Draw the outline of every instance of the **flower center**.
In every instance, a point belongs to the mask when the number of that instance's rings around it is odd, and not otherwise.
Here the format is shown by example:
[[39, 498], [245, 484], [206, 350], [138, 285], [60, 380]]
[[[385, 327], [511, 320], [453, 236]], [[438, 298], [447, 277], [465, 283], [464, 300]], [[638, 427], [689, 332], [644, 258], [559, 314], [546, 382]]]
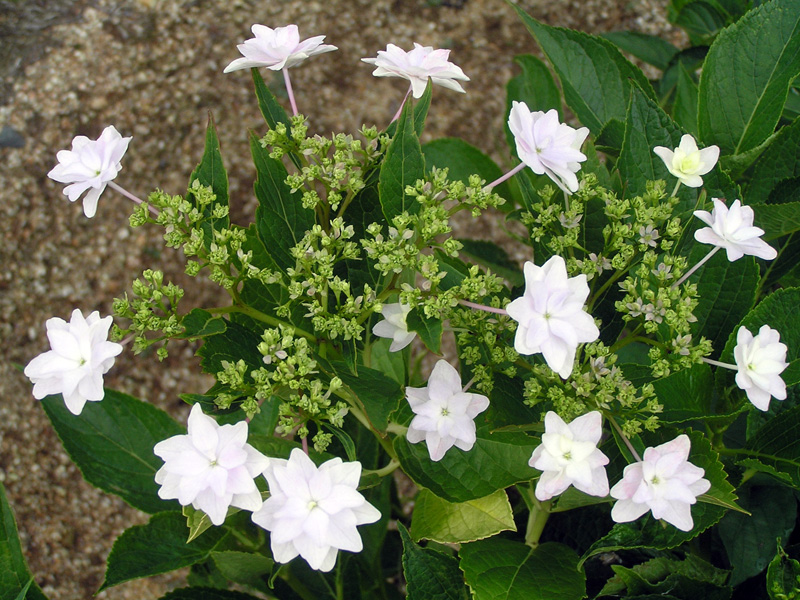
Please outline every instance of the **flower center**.
[[651, 479], [651, 483], [654, 485], [658, 485], [660, 482], [660, 480], [657, 475], [653, 475], [653, 476]]
[[88, 361], [85, 358], [81, 357], [79, 361], [79, 366], [83, 366]]
[[447, 407], [443, 407], [441, 410], [441, 416], [447, 416], [449, 415], [449, 411]]
[[572, 459], [572, 456], [571, 451], [568, 451], [563, 454], [563, 458], [568, 461]]
[[307, 507], [309, 511], [310, 511], [317, 507], [318, 506], [318, 502], [314, 500], [310, 500], [308, 503]]
[[680, 162], [680, 168], [682, 172], [687, 173], [693, 173], [698, 169], [699, 165], [699, 153], [693, 153], [685, 156]]

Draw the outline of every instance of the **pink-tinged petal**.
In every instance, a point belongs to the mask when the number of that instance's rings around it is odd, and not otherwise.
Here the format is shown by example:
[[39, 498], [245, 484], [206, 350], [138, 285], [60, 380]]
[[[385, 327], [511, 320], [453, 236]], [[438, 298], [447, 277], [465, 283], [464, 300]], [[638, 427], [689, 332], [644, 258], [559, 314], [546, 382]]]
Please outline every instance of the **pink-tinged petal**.
[[535, 495], [538, 500], [545, 501], [550, 499], [564, 492], [571, 485], [571, 480], [562, 473], [547, 472], [543, 472], [535, 488]]

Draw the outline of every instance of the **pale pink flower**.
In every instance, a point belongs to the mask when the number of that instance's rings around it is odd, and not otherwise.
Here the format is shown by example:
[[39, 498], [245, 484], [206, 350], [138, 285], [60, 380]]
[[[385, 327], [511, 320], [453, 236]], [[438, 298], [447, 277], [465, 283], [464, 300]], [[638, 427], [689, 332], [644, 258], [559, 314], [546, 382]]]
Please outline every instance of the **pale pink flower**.
[[565, 379], [572, 373], [578, 343], [591, 342], [599, 338], [599, 330], [591, 316], [583, 308], [590, 291], [584, 273], [569, 279], [564, 259], [554, 255], [541, 268], [529, 261], [524, 264], [525, 288], [523, 295], [510, 303], [506, 308], [508, 315], [518, 323], [514, 346], [517, 352], [524, 355], [541, 353], [550, 368]]
[[743, 206], [738, 198], [728, 208], [721, 199], [713, 198], [714, 207], [711, 213], [702, 210], [694, 211], [694, 215], [710, 226], [696, 231], [694, 237], [699, 242], [713, 245], [726, 250], [728, 261], [735, 261], [745, 255], [752, 255], [767, 260], [771, 260], [777, 257], [777, 251], [759, 237], [764, 234], [764, 230], [754, 226], [754, 210], [749, 206]]
[[121, 159], [127, 150], [131, 137], [123, 138], [113, 125], [105, 128], [97, 140], [91, 140], [85, 136], [76, 136], [72, 143], [72, 150], [62, 150], [57, 153], [58, 164], [48, 173], [48, 177], [58, 182], [70, 184], [65, 187], [63, 192], [71, 202], [75, 202], [83, 193], [89, 190], [83, 200], [84, 215], [91, 219], [96, 213], [98, 200], [109, 181], [113, 180], [121, 169]]
[[690, 531], [693, 526], [691, 511], [691, 505], [695, 504], [697, 497], [710, 489], [710, 482], [703, 478], [704, 470], [687, 461], [692, 446], [689, 437], [684, 434], [667, 443], [646, 449], [642, 461], [627, 466], [624, 470], [622, 480], [610, 489], [610, 495], [618, 500], [613, 506], [611, 514], [613, 520], [618, 523], [634, 521], [648, 511], [652, 511], [653, 517], [668, 522], [683, 531]]
[[470, 81], [462, 69], [448, 60], [450, 51], [446, 49], [439, 49], [414, 43], [414, 49], [407, 52], [395, 45], [390, 43], [385, 51], [378, 51], [376, 58], [362, 58], [361, 60], [376, 67], [372, 74], [377, 77], [398, 77], [410, 81], [413, 98], [420, 98], [426, 89], [429, 77], [433, 84], [442, 86], [458, 92], [465, 93], [458, 81]]
[[463, 392], [459, 372], [445, 360], [438, 360], [429, 378], [427, 387], [421, 388], [406, 387], [406, 397], [415, 415], [406, 434], [408, 442], [415, 443], [425, 440], [432, 461], [439, 461], [451, 447], [455, 446], [464, 451], [471, 450], [476, 440], [476, 427], [474, 419], [489, 407], [489, 399], [484, 395]]
[[317, 467], [303, 451], [297, 448], [292, 451], [288, 460], [269, 458], [264, 474], [269, 486], [270, 495], [252, 516], [254, 522], [270, 532], [270, 544], [274, 560], [280, 563], [287, 563], [299, 555], [314, 569], [327, 572], [334, 567], [339, 549], [359, 553], [364, 547], [356, 526], [377, 522], [382, 514], [357, 491], [361, 473], [361, 464], [357, 462], [344, 462], [338, 457], [330, 460]]
[[565, 192], [570, 193], [577, 191], [579, 186], [576, 174], [580, 169], [580, 163], [588, 158], [579, 150], [590, 132], [586, 127], [575, 129], [566, 124], [560, 123], [557, 110], [531, 112], [526, 103], [514, 101], [509, 115], [508, 126], [514, 136], [518, 155], [521, 161], [529, 167], [537, 174], [545, 174]]
[[780, 375], [788, 366], [786, 359], [788, 347], [780, 341], [780, 335], [778, 331], [763, 324], [755, 338], [746, 327], [740, 327], [737, 333], [737, 344], [734, 349], [735, 362], [738, 369], [735, 380], [739, 388], [745, 391], [748, 398], [755, 407], [763, 411], [768, 410], [771, 396], [781, 401], [787, 398], [786, 385]]
[[155, 475], [155, 480], [161, 486], [157, 494], [163, 499], [177, 499], [182, 506], [191, 505], [207, 514], [213, 524], [219, 526], [224, 522], [228, 510], [231, 506], [250, 511], [258, 510], [262, 504], [261, 495], [254, 480], [267, 466], [267, 458], [247, 443], [248, 425], [245, 421], [220, 426], [213, 418], [204, 414], [199, 404], [194, 404], [191, 410], [188, 422], [188, 434], [174, 436], [155, 444], [154, 453], [166, 462]]
[[321, 44], [326, 36], [317, 36], [300, 41], [298, 27], [294, 24], [273, 29], [264, 25], [254, 24], [251, 28], [254, 37], [237, 46], [243, 58], [235, 59], [224, 69], [224, 73], [255, 67], [266, 67], [272, 70], [277, 71], [295, 66], [312, 56], [337, 50], [336, 46]]
[[693, 137], [686, 133], [681, 139], [679, 146], [673, 150], [660, 146], [655, 147], [654, 151], [664, 162], [670, 173], [679, 179], [682, 184], [694, 188], [700, 187], [704, 184], [701, 176], [710, 172], [717, 162], [720, 152], [719, 147], [715, 145], [699, 150]]
[[596, 410], [575, 419], [567, 424], [552, 410], [545, 415], [545, 432], [542, 436], [542, 444], [535, 449], [529, 461], [529, 465], [543, 472], [537, 483], [535, 491], [536, 498], [543, 502], [562, 493], [571, 485], [588, 495], [604, 497], [609, 494], [609, 485], [605, 467], [610, 461], [597, 447], [602, 435], [602, 415]]
[[122, 345], [108, 341], [108, 333], [113, 321], [111, 316], [100, 319], [98, 311], [93, 311], [86, 319], [80, 310], [74, 309], [69, 323], [59, 318], [47, 319], [46, 326], [51, 350], [37, 356], [24, 368], [24, 374], [34, 383], [33, 396], [40, 400], [49, 395], [62, 394], [67, 408], [75, 415], [80, 415], [87, 401], [100, 401], [104, 398], [103, 375], [113, 366], [115, 359], [123, 350]]

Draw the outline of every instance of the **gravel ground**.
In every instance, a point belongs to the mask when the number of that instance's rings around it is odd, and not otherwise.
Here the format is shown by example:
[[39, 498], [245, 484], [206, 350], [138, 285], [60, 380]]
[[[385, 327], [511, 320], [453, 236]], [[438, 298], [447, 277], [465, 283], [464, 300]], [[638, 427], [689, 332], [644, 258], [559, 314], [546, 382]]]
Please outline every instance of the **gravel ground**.
[[[180, 257], [162, 246], [157, 229], [128, 229], [129, 203], [108, 189], [102, 198], [96, 218], [85, 219], [79, 203], [69, 204], [56, 183], [46, 178], [59, 149], [66, 148], [77, 133], [95, 137], [109, 124], [133, 138], [117, 182], [141, 196], [156, 187], [180, 194], [201, 154], [208, 111], [214, 113], [230, 178], [233, 220], [247, 224], [255, 206], [247, 140], [247, 128], [265, 129], [252, 97], [249, 73], [222, 74], [223, 67], [238, 55], [235, 45], [249, 36], [252, 22], [276, 26], [297, 22], [304, 37], [327, 33], [326, 42], [340, 46], [338, 52], [317, 57], [291, 72], [301, 112], [309, 114], [312, 132], [355, 131], [362, 123], [386, 125], [406, 90], [403, 81], [372, 78], [370, 66], [358, 62], [391, 42], [409, 49], [413, 41], [452, 49], [451, 57], [471, 78], [465, 96], [437, 88], [425, 137], [461, 136], [509, 166], [502, 133], [505, 81], [514, 74], [513, 55], [536, 50], [531, 38], [502, 0], [234, 0], [229, 2], [206, 0], [0, 0], [0, 265], [0, 321], [0, 475], [16, 515], [26, 556], [38, 583], [52, 600], [78, 600], [91, 597], [102, 582], [106, 557], [113, 540], [128, 526], [145, 522], [147, 517], [85, 483], [62, 449], [43, 411], [31, 396], [29, 383], [16, 368], [47, 348], [43, 322], [52, 315], [67, 318], [74, 307], [109, 314], [112, 299], [129, 289], [131, 279], [147, 268], [158, 268], [188, 289], [183, 308], [220, 301], [219, 289], [190, 282], [182, 275]], [[197, 373], [193, 346], [175, 346], [163, 367], [151, 356], [122, 356], [106, 379], [107, 385], [150, 401], [184, 421], [186, 414], [177, 393], [205, 391], [210, 381]], [[670, 31], [657, 0], [576, 0], [560, 1], [528, 0], [522, 3], [531, 14], [547, 22], [592, 31], [631, 29], [656, 33]], [[98, 599], [154, 599], [182, 583], [182, 574], [127, 583], [99, 594]], [[490, 235], [498, 236], [499, 226], [489, 223]]]

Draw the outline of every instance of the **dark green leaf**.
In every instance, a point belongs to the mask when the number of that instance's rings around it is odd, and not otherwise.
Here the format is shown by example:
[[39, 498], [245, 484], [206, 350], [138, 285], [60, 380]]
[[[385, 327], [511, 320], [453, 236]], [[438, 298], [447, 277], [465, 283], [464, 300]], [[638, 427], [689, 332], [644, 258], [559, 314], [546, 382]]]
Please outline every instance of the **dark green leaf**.
[[692, 365], [692, 368], [679, 371], [664, 378], [652, 381], [659, 403], [665, 407], [659, 421], [666, 423], [675, 423], [712, 416], [711, 406], [714, 390], [714, 380], [710, 367], [704, 363]]
[[675, 121], [686, 130], [695, 137], [698, 137], [697, 122], [698, 92], [698, 87], [692, 77], [682, 63], [678, 64], [678, 75], [675, 99], [673, 103], [672, 114]]
[[357, 460], [355, 444], [349, 434], [340, 428], [329, 423], [323, 422], [322, 427], [330, 431], [337, 439], [341, 444], [344, 450], [348, 460], [352, 462]]
[[425, 442], [410, 445], [404, 437], [394, 439], [394, 446], [404, 471], [417, 483], [450, 502], [463, 502], [486, 496], [496, 491], [533, 478], [536, 472], [526, 464], [539, 441], [522, 433], [489, 432], [485, 429], [479, 429], [475, 446], [467, 453], [455, 447], [451, 448], [439, 462], [431, 462]]
[[[254, 370], [263, 366], [263, 357], [257, 348], [262, 338], [249, 329], [233, 321], [228, 321], [226, 330], [222, 333], [204, 338], [204, 344], [197, 350], [197, 355], [201, 357], [201, 367], [205, 373], [215, 374], [223, 370], [223, 361], [234, 363], [242, 360]], [[248, 372], [246, 379], [250, 377]]]
[[748, 440], [745, 451], [741, 452], [742, 456], [755, 459], [778, 472], [789, 475], [795, 488], [800, 488], [800, 406], [781, 412], [759, 429], [755, 435]]
[[[204, 232], [204, 242], [207, 249], [213, 240], [213, 230], [219, 230], [230, 227], [229, 217], [215, 218], [211, 217], [212, 209], [215, 205], [229, 206], [228, 189], [228, 178], [222, 160], [219, 141], [213, 119], [209, 116], [206, 134], [204, 154], [200, 162], [191, 175], [190, 182], [199, 181], [200, 184], [211, 188], [216, 197], [215, 201], [204, 208], [204, 215], [210, 219], [202, 224]], [[195, 200], [190, 193], [189, 197], [190, 201]]]
[[706, 44], [712, 41], [717, 34], [726, 24], [725, 14], [717, 8], [714, 3], [702, 0], [692, 0], [684, 5], [675, 17], [674, 23], [686, 30], [693, 44]]
[[790, 598], [796, 598], [800, 592], [800, 562], [788, 557], [778, 543], [777, 553], [774, 558], [769, 564], [767, 572], [767, 583], [766, 587], [770, 600], [786, 600]]
[[797, 231], [800, 231], [800, 202], [790, 202], [779, 204], [767, 204], [759, 205], [754, 208], [754, 224], [763, 229], [766, 233], [761, 237], [766, 241], [771, 241]]
[[397, 382], [379, 371], [358, 365], [357, 373], [353, 373], [345, 363], [335, 362], [331, 364], [336, 374], [350, 390], [363, 407], [368, 418], [374, 427], [381, 431], [386, 429], [389, 417], [404, 397], [403, 391]]
[[415, 214], [419, 209], [419, 204], [414, 197], [406, 196], [405, 190], [407, 186], [414, 186], [417, 180], [424, 178], [425, 162], [418, 136], [415, 129], [411, 113], [413, 109], [410, 103], [407, 103], [398, 121], [397, 131], [392, 139], [381, 167], [378, 187], [381, 207], [387, 222], [391, 222], [392, 218], [404, 212]]
[[533, 548], [518, 542], [496, 538], [491, 538], [463, 545], [460, 550], [461, 568], [476, 600], [494, 599], [513, 600], [581, 600], [586, 594], [584, 572], [578, 567], [578, 556], [567, 546], [556, 543], [545, 543]]
[[47, 600], [38, 586], [34, 582], [23, 555], [13, 514], [5, 494], [2, 484], [0, 486], [0, 600]]
[[265, 247], [279, 267], [284, 270], [295, 267], [296, 262], [290, 251], [303, 238], [305, 234], [315, 223], [315, 217], [313, 211], [302, 206], [300, 192], [293, 193], [285, 182], [288, 174], [286, 169], [280, 161], [270, 157], [268, 150], [264, 149], [257, 138], [251, 134], [251, 152], [257, 172], [257, 178], [254, 187], [259, 204], [256, 213], [256, 225], [258, 233]]
[[[429, 110], [432, 97], [432, 81], [429, 79], [426, 89], [422, 96], [414, 104], [414, 126], [417, 136], [421, 136], [423, 131], [427, 115]], [[398, 120], [393, 120], [386, 130], [386, 134], [390, 137], [394, 137], [397, 130]], [[407, 104], [412, 103], [411, 98], [406, 100]]]
[[743, 18], [720, 33], [712, 45], [703, 68], [699, 88], [698, 124], [701, 137], [705, 143], [719, 145], [723, 154], [739, 154], [757, 146], [771, 135], [781, 115], [790, 84], [800, 71], [800, 35], [797, 30], [800, 23], [800, 2], [796, 0], [783, 0], [764, 4], [747, 13]]
[[486, 267], [494, 273], [501, 276], [515, 287], [524, 285], [524, 277], [515, 262], [511, 260], [505, 250], [493, 242], [482, 240], [459, 239], [463, 246], [461, 254], [470, 258], [479, 264]]
[[[468, 185], [470, 176], [478, 175], [488, 184], [501, 177], [503, 173], [494, 161], [478, 149], [460, 138], [439, 138], [422, 146], [426, 170], [430, 172], [433, 168], [448, 168], [448, 179], [452, 181], [461, 181]], [[495, 187], [494, 191], [504, 198], [510, 198], [510, 191], [506, 182]]]
[[765, 569], [774, 555], [775, 538], [787, 539], [794, 528], [797, 510], [797, 503], [794, 492], [790, 488], [774, 486], [747, 486], [739, 491], [739, 503], [752, 514], [748, 515], [730, 511], [719, 524], [718, 530], [730, 562], [733, 568], [730, 584], [735, 586]]
[[597, 134], [612, 119], [625, 120], [632, 81], [639, 85], [651, 99], [655, 99], [655, 93], [641, 70], [628, 61], [612, 43], [604, 39], [575, 31], [547, 26], [532, 18], [516, 5], [513, 5], [525, 25], [535, 37], [560, 78], [566, 101], [584, 125]]
[[191, 565], [206, 559], [210, 553], [227, 535], [223, 528], [212, 528], [191, 543], [186, 543], [187, 529], [184, 517], [178, 512], [166, 512], [154, 515], [146, 525], [132, 527], [123, 532], [115, 542], [109, 555], [105, 579], [99, 591], [130, 580], [160, 574]]
[[[523, 426], [528, 427], [533, 423], [539, 423], [541, 411], [537, 408], [532, 408], [520, 400], [524, 395], [524, 382], [519, 378], [511, 378], [496, 372], [493, 389], [489, 396], [490, 403], [486, 413], [486, 418], [495, 428], [507, 428], [511, 429], [515, 426]], [[539, 431], [543, 431], [543, 427], [540, 426]]]
[[212, 588], [200, 587], [191, 587], [174, 590], [163, 596], [158, 600], [258, 600], [258, 598], [242, 592]]
[[270, 129], [274, 129], [278, 123], [282, 123], [286, 127], [287, 135], [291, 130], [291, 122], [286, 112], [266, 85], [258, 69], [253, 67], [251, 71], [260, 110]]
[[148, 513], [178, 509], [177, 502], [161, 500], [157, 495], [158, 487], [154, 479], [156, 471], [163, 465], [163, 461], [153, 453], [153, 447], [160, 441], [186, 432], [171, 417], [156, 407], [116, 391], [106, 390], [103, 402], [88, 402], [79, 418], [70, 413], [65, 406], [61, 396], [49, 396], [42, 401], [43, 407], [70, 457], [77, 465], [88, 482], [106, 492], [116, 494], [132, 506]]
[[426, 317], [422, 311], [415, 308], [407, 316], [406, 321], [409, 332], [417, 332], [421, 340], [430, 351], [437, 355], [441, 353], [441, 343], [443, 332], [443, 327], [441, 319], [430, 318]]
[[677, 54], [678, 50], [675, 46], [660, 37], [634, 31], [617, 31], [600, 34], [602, 37], [610, 41], [622, 50], [651, 65], [663, 71], [667, 68], [672, 58]]
[[506, 110], [504, 122], [504, 127], [508, 144], [513, 156], [517, 156], [516, 144], [507, 123], [513, 101], [524, 102], [531, 111], [547, 111], [555, 108], [559, 113], [559, 119], [563, 117], [561, 107], [561, 96], [548, 67], [538, 57], [528, 54], [515, 56], [514, 60], [521, 69], [521, 73], [509, 80], [506, 86]]
[[226, 321], [220, 317], [216, 317], [207, 311], [199, 308], [195, 308], [185, 315], [181, 321], [184, 331], [181, 337], [189, 339], [194, 338], [204, 337], [224, 332], [227, 326]]
[[398, 521], [398, 527], [403, 545], [403, 556], [402, 563], [407, 586], [407, 600], [466, 600], [468, 594], [456, 559], [440, 552], [429, 549], [423, 549], [413, 542], [406, 528]]
[[225, 578], [233, 582], [250, 586], [268, 595], [269, 590], [263, 578], [269, 576], [274, 566], [274, 561], [264, 555], [250, 552], [230, 551], [212, 552], [210, 556], [213, 560], [216, 567]]

